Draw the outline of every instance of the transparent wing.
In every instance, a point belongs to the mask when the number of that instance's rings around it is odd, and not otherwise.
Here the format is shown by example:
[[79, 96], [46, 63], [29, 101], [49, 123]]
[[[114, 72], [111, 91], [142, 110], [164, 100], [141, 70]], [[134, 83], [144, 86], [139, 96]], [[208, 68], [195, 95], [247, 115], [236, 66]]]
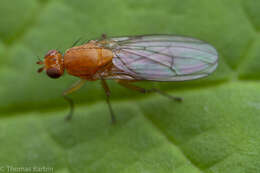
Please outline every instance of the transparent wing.
[[113, 63], [118, 69], [124, 73], [124, 75], [114, 75], [114, 78], [125, 78], [122, 76], [127, 76], [126, 79], [131, 77], [140, 80], [167, 81], [179, 81], [196, 79], [207, 76], [215, 70], [217, 66], [218, 55], [216, 49], [209, 44], [197, 39], [187, 37], [167, 35], [147, 35], [145, 36], [124, 37], [112, 38], [108, 40], [112, 42], [111, 47], [114, 53]]

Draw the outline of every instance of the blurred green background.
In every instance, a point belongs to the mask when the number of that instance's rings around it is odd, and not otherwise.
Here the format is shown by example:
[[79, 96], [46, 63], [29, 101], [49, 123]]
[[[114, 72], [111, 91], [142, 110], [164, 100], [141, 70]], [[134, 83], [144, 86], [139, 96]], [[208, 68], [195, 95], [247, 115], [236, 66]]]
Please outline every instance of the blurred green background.
[[[103, 173], [131, 172], [196, 173], [206, 172], [211, 173], [251, 173], [260, 172], [260, 50], [260, 0], [161, 0], [108, 0], [22, 0], [0, 0], [0, 164], [0, 172], [8, 172], [7, 166], [20, 167], [50, 167], [56, 173], [80, 172]], [[147, 34], [173, 34], [190, 36], [209, 42], [217, 48], [220, 56], [218, 69], [212, 76], [201, 80], [173, 83], [141, 82], [140, 86], [159, 88], [184, 99], [183, 103], [175, 103], [155, 94], [143, 95], [120, 87], [114, 81], [108, 81], [112, 94], [112, 104], [118, 120], [117, 125], [111, 126], [104, 93], [99, 82], [89, 82], [79, 91], [71, 95], [77, 106], [72, 122], [65, 122], [64, 118], [68, 110], [68, 106], [61, 96], [62, 92], [73, 84], [77, 79], [67, 75], [58, 80], [49, 79], [45, 74], [39, 74], [35, 71], [40, 67], [35, 64], [38, 56], [42, 58], [50, 48], [64, 51], [72, 45], [74, 41], [81, 37], [87, 40], [99, 38], [103, 33], [112, 36]]]

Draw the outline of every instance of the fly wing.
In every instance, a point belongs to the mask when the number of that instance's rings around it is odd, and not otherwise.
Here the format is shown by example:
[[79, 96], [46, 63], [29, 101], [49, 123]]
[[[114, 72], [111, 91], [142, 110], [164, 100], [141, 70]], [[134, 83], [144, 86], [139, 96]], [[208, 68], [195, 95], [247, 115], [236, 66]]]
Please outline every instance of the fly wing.
[[[112, 49], [114, 53], [113, 65], [129, 77], [130, 76], [137, 80], [169, 81], [180, 81], [196, 79], [207, 76], [215, 70], [217, 66], [218, 55], [216, 49], [209, 44], [197, 39], [187, 37], [167, 35], [149, 35], [145, 36], [121, 37], [108, 39], [114, 43]], [[116, 78], [115, 74], [114, 78]]]

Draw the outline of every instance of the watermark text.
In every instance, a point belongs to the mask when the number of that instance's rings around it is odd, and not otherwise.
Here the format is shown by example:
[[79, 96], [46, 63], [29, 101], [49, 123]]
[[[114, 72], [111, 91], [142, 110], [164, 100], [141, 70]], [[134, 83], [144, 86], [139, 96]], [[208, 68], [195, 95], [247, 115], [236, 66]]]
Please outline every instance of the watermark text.
[[17, 173], [22, 172], [29, 172], [27, 173], [33, 172], [46, 173], [50, 173], [54, 172], [54, 168], [53, 167], [41, 166], [14, 166], [10, 165], [2, 166], [0, 164], [0, 173], [3, 172]]

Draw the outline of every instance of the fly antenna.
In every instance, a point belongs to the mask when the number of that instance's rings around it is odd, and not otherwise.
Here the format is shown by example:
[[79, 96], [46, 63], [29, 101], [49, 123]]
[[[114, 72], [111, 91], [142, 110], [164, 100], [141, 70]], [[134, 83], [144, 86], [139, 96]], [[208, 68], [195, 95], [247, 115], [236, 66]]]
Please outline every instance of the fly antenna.
[[35, 63], [39, 65], [43, 64], [43, 61], [39, 58], [41, 57], [37, 56], [38, 60], [38, 61]]
[[37, 55], [38, 62], [42, 62], [41, 58], [38, 56]]

